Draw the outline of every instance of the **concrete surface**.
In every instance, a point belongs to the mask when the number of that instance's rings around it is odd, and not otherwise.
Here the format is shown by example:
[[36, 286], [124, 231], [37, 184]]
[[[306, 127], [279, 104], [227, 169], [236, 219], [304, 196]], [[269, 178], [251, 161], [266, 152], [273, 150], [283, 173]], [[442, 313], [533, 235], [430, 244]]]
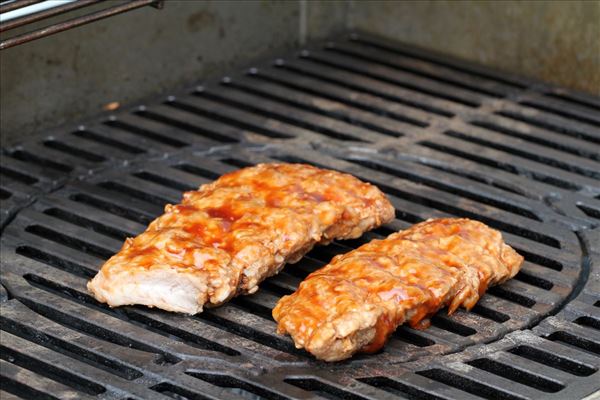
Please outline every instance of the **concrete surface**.
[[[168, 0], [162, 11], [147, 7], [0, 52], [0, 132], [2, 146], [11, 145], [35, 133], [41, 134], [54, 127], [99, 113], [105, 104], [117, 101], [124, 104], [214, 75], [223, 73], [257, 58], [298, 46], [309, 40], [319, 39], [347, 28], [354, 28], [461, 57], [501, 69], [600, 95], [600, 0], [582, 1], [451, 1], [431, 1], [287, 0], [222, 1]], [[0, 34], [1, 38], [12, 36], [17, 30]]]

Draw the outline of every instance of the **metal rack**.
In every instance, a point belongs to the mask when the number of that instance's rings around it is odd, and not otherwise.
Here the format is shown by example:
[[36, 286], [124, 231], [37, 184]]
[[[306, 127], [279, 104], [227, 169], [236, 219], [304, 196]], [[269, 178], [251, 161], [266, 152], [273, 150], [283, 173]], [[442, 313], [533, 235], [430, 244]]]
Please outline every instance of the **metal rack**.
[[[0, 323], [4, 348], [0, 355], [0, 398], [195, 399], [341, 399], [363, 400], [405, 398], [422, 400], [455, 399], [561, 400], [582, 398], [600, 387], [600, 181], [600, 100], [364, 35], [353, 35], [336, 38], [234, 74], [95, 118], [81, 126], [68, 126], [43, 137], [3, 151], [0, 188], [2, 267], [0, 274]], [[163, 210], [164, 204], [178, 202], [182, 193], [239, 167], [274, 161], [302, 162], [350, 173], [383, 189], [397, 209], [395, 221], [358, 239], [313, 249], [303, 260], [262, 283], [259, 291], [193, 317], [139, 307], [109, 308], [90, 297], [84, 284], [128, 236], [135, 236]], [[437, 315], [427, 331], [399, 328], [382, 352], [334, 364], [321, 363], [295, 347], [289, 337], [277, 335], [270, 311], [281, 296], [293, 292], [305, 276], [339, 254], [430, 217], [472, 217], [502, 231], [508, 243], [526, 257], [525, 265], [514, 279], [489, 291], [472, 311]]]
[[[72, 0], [50, 1], [28, 0], [11, 0], [0, 3], [0, 33], [13, 29], [25, 26], [57, 16], [65, 16], [65, 20], [7, 38], [2, 37], [0, 44], [0, 50], [19, 45], [106, 18], [146, 6], [151, 6], [158, 9], [163, 8], [164, 0], [139, 0], [111, 2], [100, 0]], [[103, 3], [108, 4], [116, 4], [88, 14], [72, 18], [68, 18], [74, 11]]]

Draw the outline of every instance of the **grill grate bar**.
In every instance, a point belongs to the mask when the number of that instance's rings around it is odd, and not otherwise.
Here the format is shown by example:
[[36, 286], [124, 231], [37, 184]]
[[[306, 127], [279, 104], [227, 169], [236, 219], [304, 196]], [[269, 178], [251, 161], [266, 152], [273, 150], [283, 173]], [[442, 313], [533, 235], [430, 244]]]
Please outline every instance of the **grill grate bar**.
[[446, 55], [440, 55], [418, 48], [402, 44], [402, 43], [388, 41], [382, 38], [377, 38], [361, 33], [351, 33], [348, 38], [351, 42], [364, 44], [393, 53], [416, 59], [427, 63], [446, 68], [484, 79], [497, 82], [503, 85], [521, 89], [527, 88], [530, 83], [522, 78], [514, 76], [510, 76], [504, 72], [498, 72], [457, 59], [452, 59]]
[[247, 75], [254, 79], [270, 83], [270, 87], [279, 86], [317, 97], [317, 100], [325, 99], [351, 107], [419, 127], [427, 127], [432, 116], [419, 110], [412, 109], [400, 104], [393, 104], [371, 95], [342, 88], [329, 83], [298, 74], [293, 74], [293, 70], [282, 68], [271, 68], [267, 69], [251, 69]]
[[434, 97], [420, 91], [398, 86], [391, 86], [358, 72], [353, 72], [335, 68], [335, 66], [311, 62], [307, 57], [309, 53], [304, 53], [305, 57], [298, 60], [279, 60], [278, 67], [292, 72], [296, 74], [310, 77], [343, 88], [367, 94], [420, 110], [427, 111], [439, 115], [449, 117], [460, 111], [464, 111], [464, 106], [452, 102], [447, 100]]
[[343, 54], [329, 51], [312, 50], [307, 55], [302, 54], [308, 61], [319, 64], [327, 65], [339, 69], [363, 75], [379, 81], [394, 85], [410, 90], [423, 93], [436, 98], [449, 101], [469, 107], [476, 108], [481, 104], [482, 98], [481, 96], [440, 83], [392, 69], [385, 66], [376, 64]]
[[[597, 100], [368, 36], [355, 35], [315, 46], [293, 56], [234, 75], [89, 121], [86, 125], [56, 131], [35, 142], [3, 151], [2, 170], [2, 282], [11, 296], [2, 296], [2, 329], [12, 337], [7, 349], [25, 360], [14, 364], [2, 359], [3, 393], [29, 398], [97, 397], [102, 398], [297, 398], [362, 399], [402, 397], [421, 399], [496, 398], [515, 399], [583, 397], [596, 390], [600, 363], [600, 341], [598, 337], [597, 226], [600, 219], [600, 191]], [[191, 317], [134, 306], [113, 309], [92, 299], [84, 284], [127, 237], [136, 235], [170, 203], [179, 202], [182, 194], [236, 169], [261, 162], [303, 162], [356, 175], [386, 191], [397, 210], [396, 220], [357, 239], [317, 247], [299, 262], [263, 283], [259, 292]], [[277, 335], [270, 312], [280, 297], [292, 293], [306, 276], [336, 256], [427, 218], [448, 216], [471, 217], [501, 230], [505, 240], [527, 259], [520, 273], [512, 280], [489, 291], [471, 312], [438, 313], [424, 332], [401, 326], [378, 355], [360, 355], [345, 363], [323, 364], [295, 346], [289, 337]], [[53, 372], [60, 371], [87, 381], [67, 382]]]
[[443, 71], [439, 71], [436, 67], [423, 68], [423, 63], [419, 63], [401, 56], [395, 54], [383, 53], [378, 49], [369, 48], [365, 46], [355, 46], [361, 42], [328, 42], [325, 46], [326, 50], [354, 58], [381, 65], [402, 72], [408, 77], [417, 77], [421, 78], [442, 84], [459, 92], [480, 94], [495, 97], [501, 97], [505, 94], [499, 92], [496, 85], [489, 85], [489, 82], [475, 78], [467, 74], [462, 74], [447, 70]]

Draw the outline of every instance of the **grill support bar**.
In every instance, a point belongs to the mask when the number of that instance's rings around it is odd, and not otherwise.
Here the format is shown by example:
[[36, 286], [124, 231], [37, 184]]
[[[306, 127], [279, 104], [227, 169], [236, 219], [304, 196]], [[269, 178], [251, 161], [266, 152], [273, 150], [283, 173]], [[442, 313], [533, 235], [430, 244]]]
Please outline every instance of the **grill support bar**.
[[[9, 38], [0, 42], [0, 50], [2, 50], [71, 29], [93, 22], [139, 8], [150, 5], [156, 8], [162, 8], [164, 2], [160, 0], [134, 0], [127, 3], [108, 8], [89, 14], [79, 17], [74, 18]], [[0, 32], [28, 24], [46, 18], [97, 3], [97, 0], [90, 0], [88, 1], [70, 3], [31, 15], [27, 15], [12, 22], [8, 22], [0, 25]]]

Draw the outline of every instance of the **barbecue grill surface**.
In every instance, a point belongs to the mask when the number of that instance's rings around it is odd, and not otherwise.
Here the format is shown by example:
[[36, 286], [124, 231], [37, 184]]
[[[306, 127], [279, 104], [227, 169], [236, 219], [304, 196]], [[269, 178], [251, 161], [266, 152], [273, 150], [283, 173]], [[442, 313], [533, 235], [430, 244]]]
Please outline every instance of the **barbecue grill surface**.
[[[351, 34], [279, 59], [260, 63], [242, 73], [91, 120], [83, 126], [62, 128], [42, 140], [3, 150], [0, 195], [2, 206], [1, 330], [1, 397], [130, 399], [139, 398], [205, 399], [210, 398], [280, 399], [297, 398], [360, 399], [403, 397], [411, 399], [578, 399], [600, 389], [600, 151], [600, 100], [364, 35]], [[119, 249], [125, 237], [137, 235], [169, 203], [178, 203], [181, 194], [234, 169], [262, 162], [302, 162], [347, 172], [375, 184], [388, 194], [397, 210], [396, 221], [356, 239], [314, 249], [305, 259], [264, 282], [258, 293], [191, 317], [140, 307], [109, 308], [89, 296], [84, 286], [106, 259]], [[472, 312], [438, 313], [428, 331], [399, 328], [382, 352], [332, 364], [315, 361], [308, 353], [295, 349], [290, 338], [277, 335], [270, 311], [281, 296], [292, 292], [306, 275], [338, 254], [427, 218], [448, 216], [472, 217], [502, 231], [507, 243], [526, 257], [525, 265], [514, 279], [489, 291]]]

